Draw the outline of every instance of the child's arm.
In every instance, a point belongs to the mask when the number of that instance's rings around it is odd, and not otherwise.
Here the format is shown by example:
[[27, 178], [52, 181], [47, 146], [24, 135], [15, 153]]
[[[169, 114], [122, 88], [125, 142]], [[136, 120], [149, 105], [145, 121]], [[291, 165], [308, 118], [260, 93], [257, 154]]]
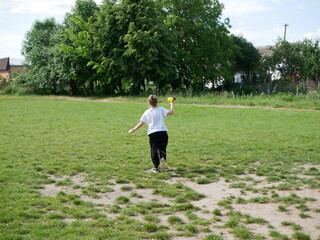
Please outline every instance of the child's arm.
[[134, 132], [140, 128], [146, 123], [143, 122], [139, 122], [134, 128], [129, 130], [128, 133], [130, 134]]
[[174, 113], [174, 102], [172, 102], [174, 101], [170, 102], [171, 106], [169, 112], [168, 111], [167, 115], [173, 115]]

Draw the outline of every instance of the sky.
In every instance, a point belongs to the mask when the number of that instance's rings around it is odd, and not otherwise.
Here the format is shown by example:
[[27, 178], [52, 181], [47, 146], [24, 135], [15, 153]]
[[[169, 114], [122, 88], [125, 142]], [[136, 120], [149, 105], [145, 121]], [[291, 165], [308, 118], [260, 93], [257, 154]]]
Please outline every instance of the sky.
[[[233, 34], [242, 36], [255, 46], [273, 45], [279, 38], [284, 38], [284, 25], [288, 24], [286, 35], [287, 40], [293, 42], [308, 38], [310, 39], [320, 37], [320, 0], [219, 0], [224, 4], [224, 8], [221, 20], [228, 18], [232, 27], [228, 30]], [[1, 28], [0, 35], [0, 58], [7, 57], [15, 59], [23, 59], [21, 52], [22, 44], [26, 34], [31, 28], [35, 21], [51, 17], [55, 18], [58, 23], [62, 23], [66, 13], [71, 11], [72, 7], [74, 6], [75, 0], [0, 0], [0, 24]], [[99, 5], [102, 0], [95, 0]]]

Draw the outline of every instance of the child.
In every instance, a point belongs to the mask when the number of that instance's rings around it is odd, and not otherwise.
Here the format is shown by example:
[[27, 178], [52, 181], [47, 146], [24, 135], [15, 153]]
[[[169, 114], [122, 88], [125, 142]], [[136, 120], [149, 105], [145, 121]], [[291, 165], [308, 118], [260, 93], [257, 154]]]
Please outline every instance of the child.
[[170, 110], [168, 110], [162, 107], [158, 107], [158, 99], [156, 95], [151, 95], [148, 97], [148, 101], [150, 108], [144, 112], [139, 122], [134, 128], [129, 130], [128, 133], [130, 134], [137, 130], [145, 124], [148, 124], [148, 132], [149, 140], [151, 151], [151, 157], [154, 167], [151, 172], [159, 172], [159, 164], [160, 166], [160, 171], [165, 172], [167, 168], [166, 161], [166, 149], [168, 142], [168, 136], [167, 132], [168, 130], [165, 124], [164, 119], [167, 115], [174, 115], [174, 101], [170, 102], [171, 105]]

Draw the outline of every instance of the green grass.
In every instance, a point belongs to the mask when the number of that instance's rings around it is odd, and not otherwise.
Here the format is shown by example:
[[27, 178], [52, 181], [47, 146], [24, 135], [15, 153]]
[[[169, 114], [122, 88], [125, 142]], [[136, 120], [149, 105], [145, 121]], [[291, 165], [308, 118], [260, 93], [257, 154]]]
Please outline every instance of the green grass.
[[[198, 211], [191, 202], [205, 197], [181, 184], [167, 184], [163, 181], [173, 177], [170, 173], [153, 174], [145, 170], [152, 169], [146, 127], [130, 135], [126, 132], [136, 124], [147, 106], [144, 99], [134, 103], [126, 103], [86, 102], [39, 98], [0, 98], [0, 209], [0, 239], [169, 239], [171, 235], [165, 228], [158, 226], [156, 214], [173, 214], [177, 212]], [[168, 163], [179, 177], [186, 177], [200, 184], [206, 184], [221, 178], [231, 181], [245, 173], [249, 173], [266, 177], [276, 182], [280, 179], [284, 183], [279, 190], [304, 186], [319, 188], [319, 171], [315, 168], [297, 171], [296, 166], [307, 165], [320, 165], [320, 131], [319, 127], [320, 111], [314, 111], [222, 108], [200, 107], [176, 103], [176, 114], [167, 118], [166, 123], [169, 130]], [[99, 198], [100, 194], [112, 191], [111, 180], [119, 184], [133, 184], [136, 189], [151, 188], [157, 196], [168, 197], [174, 201], [171, 205], [148, 203], [132, 205], [133, 198], [142, 197], [133, 192], [130, 197], [122, 196], [107, 209], [107, 213], [120, 214], [114, 219], [110, 219], [92, 203], [83, 201], [78, 196], [61, 192], [57, 196], [49, 197], [42, 196], [40, 192], [44, 185], [53, 183], [49, 175], [58, 177], [67, 176], [66, 180], [58, 181], [54, 184], [63, 187], [70, 186], [70, 178], [78, 173], [83, 173], [90, 178], [92, 184], [85, 187], [78, 185], [73, 188], [81, 190], [83, 195]], [[281, 204], [296, 204], [302, 211], [306, 211], [306, 201], [312, 201], [293, 194], [287, 197], [257, 198], [248, 201], [264, 204], [271, 201]], [[227, 225], [241, 238], [245, 239], [251, 235], [236, 216], [231, 218]], [[186, 223], [184, 234], [196, 235], [202, 227], [198, 223]], [[181, 98], [181, 103], [218, 104], [211, 99], [200, 98], [191, 100]], [[229, 209], [236, 200], [231, 197], [220, 202], [219, 206]], [[297, 172], [312, 177], [307, 181], [292, 178]], [[149, 215], [144, 222], [133, 219], [129, 216], [138, 215]], [[129, 194], [131, 189], [123, 185], [121, 195]], [[233, 186], [243, 189], [248, 184], [240, 183]], [[218, 238], [211, 234], [212, 239]]]
[[245, 226], [241, 225], [236, 227], [231, 231], [238, 239], [251, 239], [252, 235], [252, 234]]
[[155, 223], [159, 223], [160, 221], [160, 219], [155, 215], [145, 215], [144, 217], [144, 221], [145, 220], [149, 222]]
[[215, 210], [214, 208], [213, 214], [217, 216], [222, 216], [222, 214], [220, 209], [216, 208]]
[[176, 216], [171, 216], [168, 218], [168, 222], [171, 224], [183, 224], [183, 221], [180, 217]]
[[208, 234], [210, 235], [206, 236], [205, 240], [223, 240], [223, 237], [219, 235], [215, 234]]
[[292, 239], [299, 240], [308, 240], [312, 239], [309, 237], [311, 236], [301, 232], [295, 232], [292, 237]]
[[278, 206], [278, 211], [283, 212], [288, 212], [289, 211], [285, 206], [281, 205]]
[[291, 226], [294, 231], [298, 231], [302, 230], [302, 227], [298, 224], [288, 221], [285, 221], [281, 223], [283, 226]]
[[[269, 96], [264, 94], [258, 95], [237, 95], [233, 96], [232, 93], [212, 93], [198, 95], [188, 96], [182, 94], [178, 94], [174, 93], [167, 95], [174, 95], [177, 99], [178, 104], [188, 104], [211, 105], [238, 105], [254, 107], [259, 107], [290, 108], [296, 108], [313, 109], [320, 110], [320, 94], [319, 90], [317, 91], [311, 91], [306, 95], [301, 94], [297, 96], [291, 93], [280, 93]], [[123, 96], [119, 97], [100, 97], [84, 98], [89, 99], [99, 100], [104, 99], [121, 102], [136, 102], [145, 103], [148, 95], [146, 95], [143, 97]], [[166, 102], [167, 96], [159, 96], [161, 102]], [[0, 93], [1, 96], [1, 90]]]

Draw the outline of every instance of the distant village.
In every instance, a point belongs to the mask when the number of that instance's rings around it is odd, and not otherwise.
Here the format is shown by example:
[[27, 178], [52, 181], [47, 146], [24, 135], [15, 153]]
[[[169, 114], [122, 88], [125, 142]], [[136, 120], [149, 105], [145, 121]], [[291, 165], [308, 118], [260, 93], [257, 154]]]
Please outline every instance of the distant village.
[[3, 80], [8, 81], [12, 78], [17, 74], [25, 72], [24, 71], [24, 63], [22, 59], [12, 59], [8, 57], [6, 58], [1, 58], [0, 61], [0, 80]]

